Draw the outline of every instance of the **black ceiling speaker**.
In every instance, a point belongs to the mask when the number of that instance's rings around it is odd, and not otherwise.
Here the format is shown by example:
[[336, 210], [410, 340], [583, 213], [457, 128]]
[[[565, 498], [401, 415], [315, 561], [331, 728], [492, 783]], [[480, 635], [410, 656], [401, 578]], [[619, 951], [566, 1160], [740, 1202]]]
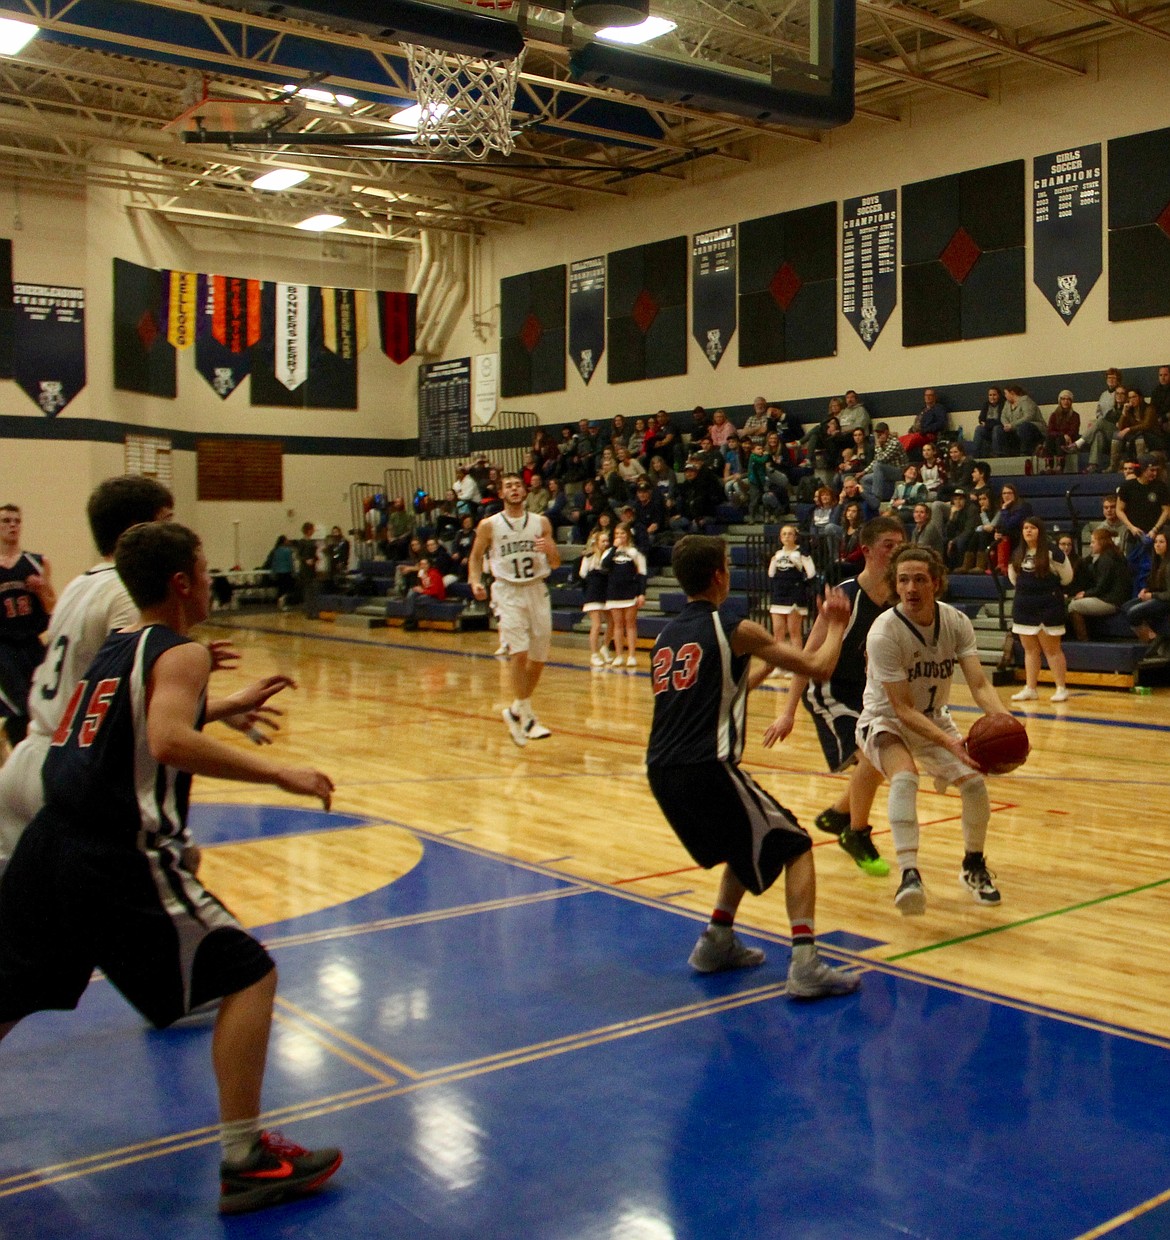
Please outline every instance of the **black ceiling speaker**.
[[626, 27], [638, 25], [649, 17], [649, 0], [572, 0], [571, 11], [574, 20], [584, 25], [595, 28]]

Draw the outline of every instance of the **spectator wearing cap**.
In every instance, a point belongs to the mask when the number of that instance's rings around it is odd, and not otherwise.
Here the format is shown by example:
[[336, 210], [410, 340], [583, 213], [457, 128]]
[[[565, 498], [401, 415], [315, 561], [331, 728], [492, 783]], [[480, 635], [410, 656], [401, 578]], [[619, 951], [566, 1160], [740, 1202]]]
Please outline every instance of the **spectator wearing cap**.
[[895, 486], [901, 481], [908, 459], [906, 452], [899, 440], [891, 434], [887, 423], [881, 422], [874, 426], [875, 443], [873, 460], [861, 476], [861, 485], [871, 503], [879, 504], [892, 498]]
[[956, 489], [950, 495], [950, 509], [946, 516], [943, 529], [945, 547], [944, 554], [948, 569], [969, 573], [975, 570], [976, 554], [973, 545], [973, 538], [978, 525], [978, 508], [970, 502], [966, 491]]
[[701, 457], [691, 456], [684, 464], [684, 481], [679, 485], [676, 500], [676, 510], [670, 521], [671, 529], [680, 532], [702, 532], [707, 526], [715, 521], [718, 508], [724, 498], [720, 482]]
[[648, 545], [652, 545], [666, 530], [667, 518], [664, 500], [652, 482], [646, 478], [641, 478], [635, 488], [634, 523], [643, 530]]

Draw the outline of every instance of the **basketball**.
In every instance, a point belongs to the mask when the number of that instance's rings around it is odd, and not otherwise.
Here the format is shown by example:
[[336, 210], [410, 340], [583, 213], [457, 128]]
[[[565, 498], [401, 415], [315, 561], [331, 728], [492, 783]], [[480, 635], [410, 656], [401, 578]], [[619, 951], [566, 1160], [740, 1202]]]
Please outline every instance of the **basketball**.
[[998, 775], [1007, 774], [1024, 764], [1030, 751], [1030, 744], [1025, 726], [1013, 716], [1004, 714], [984, 715], [973, 723], [966, 739], [966, 748], [969, 755], [983, 773]]

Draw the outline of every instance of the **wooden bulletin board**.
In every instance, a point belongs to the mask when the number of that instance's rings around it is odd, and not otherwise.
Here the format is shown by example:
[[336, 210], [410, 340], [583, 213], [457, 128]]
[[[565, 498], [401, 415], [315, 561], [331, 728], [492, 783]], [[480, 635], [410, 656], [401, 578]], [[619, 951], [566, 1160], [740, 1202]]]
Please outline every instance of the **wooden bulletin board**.
[[197, 500], [281, 501], [283, 497], [282, 443], [275, 440], [206, 439], [197, 441]]

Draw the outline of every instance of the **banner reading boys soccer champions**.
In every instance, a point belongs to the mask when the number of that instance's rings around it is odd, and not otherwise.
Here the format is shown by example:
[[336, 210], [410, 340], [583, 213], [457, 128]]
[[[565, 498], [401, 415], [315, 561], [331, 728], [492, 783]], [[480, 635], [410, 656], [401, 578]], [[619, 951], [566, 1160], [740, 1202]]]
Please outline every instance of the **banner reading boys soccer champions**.
[[897, 304], [897, 211], [896, 190], [891, 190], [845, 200], [843, 210], [842, 241], [842, 312], [868, 349], [872, 348]]

